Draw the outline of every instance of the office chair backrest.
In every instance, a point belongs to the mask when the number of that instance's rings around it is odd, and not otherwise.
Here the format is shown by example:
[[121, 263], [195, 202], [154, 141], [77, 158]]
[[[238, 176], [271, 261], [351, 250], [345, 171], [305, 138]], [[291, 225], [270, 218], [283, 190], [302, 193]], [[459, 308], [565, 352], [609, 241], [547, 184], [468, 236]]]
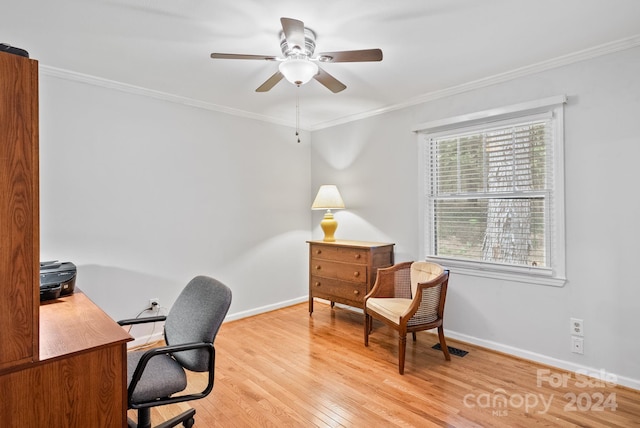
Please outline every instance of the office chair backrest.
[[[197, 276], [190, 281], [178, 297], [167, 316], [165, 324], [165, 340], [169, 346], [197, 342], [213, 343], [217, 333], [226, 315], [231, 303], [232, 295], [231, 290], [223, 284], [212, 278], [204, 276]], [[188, 370], [200, 372], [208, 371], [208, 351], [204, 349], [173, 353], [174, 358]]]

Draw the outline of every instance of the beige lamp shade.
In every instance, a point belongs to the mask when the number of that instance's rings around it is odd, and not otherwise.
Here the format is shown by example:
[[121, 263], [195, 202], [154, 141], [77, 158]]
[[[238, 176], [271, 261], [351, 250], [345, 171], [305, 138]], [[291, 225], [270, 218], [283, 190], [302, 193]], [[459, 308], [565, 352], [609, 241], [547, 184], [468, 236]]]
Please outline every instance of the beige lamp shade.
[[345, 207], [344, 203], [336, 185], [323, 185], [320, 187], [312, 206], [312, 210], [327, 209], [344, 209]]
[[325, 236], [324, 237], [324, 241], [331, 242], [335, 241], [334, 235], [338, 225], [332, 214], [331, 209], [344, 209], [345, 205], [339, 192], [335, 185], [322, 185], [320, 188], [312, 205], [312, 209], [315, 210], [325, 209], [327, 210], [320, 224]]

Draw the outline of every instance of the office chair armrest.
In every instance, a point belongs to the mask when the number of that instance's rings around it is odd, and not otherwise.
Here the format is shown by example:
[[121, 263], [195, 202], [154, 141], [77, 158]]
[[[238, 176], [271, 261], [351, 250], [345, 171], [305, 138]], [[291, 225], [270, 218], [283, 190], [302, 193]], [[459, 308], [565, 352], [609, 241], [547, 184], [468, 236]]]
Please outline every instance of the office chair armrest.
[[[147, 350], [140, 359], [137, 366], [134, 371], [131, 382], [128, 388], [128, 396], [130, 400], [137, 385], [150, 359], [158, 355], [162, 355], [203, 348], [209, 351], [208, 383], [203, 392], [161, 399], [163, 404], [171, 404], [201, 398], [209, 394], [213, 388], [215, 356], [215, 349], [212, 343], [202, 342], [195, 342], [186, 344], [164, 346]], [[158, 404], [157, 400], [143, 403], [133, 403], [129, 400], [129, 407], [135, 409], [154, 406]]]
[[146, 317], [140, 318], [126, 319], [118, 321], [116, 322], [121, 326], [139, 324], [154, 322], [164, 321], [166, 320], [166, 316], [155, 316], [151, 317]]

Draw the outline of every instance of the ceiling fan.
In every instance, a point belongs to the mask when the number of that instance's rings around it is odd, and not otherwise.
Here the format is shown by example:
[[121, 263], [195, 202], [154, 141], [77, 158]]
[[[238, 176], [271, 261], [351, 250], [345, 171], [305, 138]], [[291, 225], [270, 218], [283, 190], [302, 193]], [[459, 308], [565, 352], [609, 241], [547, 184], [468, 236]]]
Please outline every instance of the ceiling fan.
[[303, 21], [282, 17], [281, 21], [282, 29], [280, 33], [280, 47], [284, 58], [274, 56], [262, 55], [215, 53], [210, 54], [212, 59], [234, 59], [280, 61], [279, 69], [260, 86], [256, 90], [256, 92], [267, 92], [284, 78], [297, 86], [303, 85], [313, 78], [335, 93], [345, 90], [346, 86], [334, 77], [318, 66], [318, 63], [382, 61], [382, 50], [376, 49], [327, 52], [320, 53], [314, 57], [316, 34], [310, 29], [305, 27]]

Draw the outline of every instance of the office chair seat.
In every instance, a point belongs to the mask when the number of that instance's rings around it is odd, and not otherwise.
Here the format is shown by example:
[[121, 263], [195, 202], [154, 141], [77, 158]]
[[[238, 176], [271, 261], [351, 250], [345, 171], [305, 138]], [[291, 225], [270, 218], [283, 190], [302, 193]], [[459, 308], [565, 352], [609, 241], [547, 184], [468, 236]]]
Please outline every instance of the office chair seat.
[[[165, 354], [156, 356], [150, 360], [132, 396], [132, 402], [138, 402], [151, 401], [159, 397], [168, 397], [185, 389], [187, 385], [187, 380], [185, 372], [181, 365], [174, 359], [170, 356]], [[139, 361], [146, 351], [132, 351], [127, 354], [127, 363], [128, 367], [137, 367]], [[127, 376], [127, 384], [130, 384], [133, 376], [133, 370], [129, 370]]]

